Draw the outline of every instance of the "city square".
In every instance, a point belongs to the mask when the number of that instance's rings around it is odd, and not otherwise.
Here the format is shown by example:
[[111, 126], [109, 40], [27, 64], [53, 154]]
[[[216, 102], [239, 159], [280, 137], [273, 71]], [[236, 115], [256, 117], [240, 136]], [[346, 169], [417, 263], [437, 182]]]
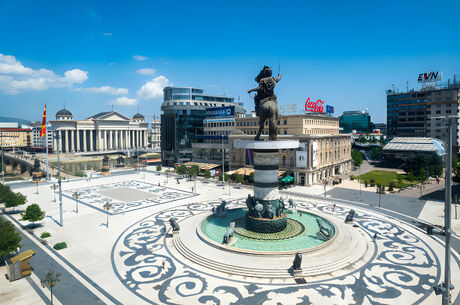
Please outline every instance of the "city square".
[[138, 304], [269, 305], [460, 305], [460, 42], [457, 27], [460, 1], [257, 1], [61, 1], [1, 0], [0, 13], [0, 97], [0, 304], [17, 305], [55, 304], [60, 305]]
[[[236, 188], [200, 179], [196, 182], [181, 178], [180, 184], [163, 173], [159, 175], [150, 167], [145, 173], [128, 170], [96, 178], [63, 182], [64, 225], [60, 228], [58, 203], [53, 202], [53, 192], [47, 184], [39, 185], [39, 196], [32, 184], [18, 184], [14, 188], [26, 194], [31, 202], [38, 202], [48, 213], [42, 226], [27, 234], [36, 247], [44, 248], [45, 255], [55, 259], [57, 263], [98, 299], [105, 303], [124, 304], [134, 302], [138, 304], [272, 304], [283, 303], [296, 304], [304, 302], [310, 304], [339, 303], [343, 302], [360, 304], [375, 303], [390, 304], [394, 302], [437, 304], [440, 298], [432, 291], [443, 275], [443, 243], [439, 238], [428, 235], [413, 223], [401, 221], [387, 214], [385, 208], [377, 212], [366, 209], [367, 205], [356, 206], [356, 202], [323, 197], [319, 188], [316, 195], [303, 194], [295, 189], [284, 194], [280, 191], [281, 197], [292, 198], [296, 203], [296, 210], [322, 215], [335, 222], [341, 233], [343, 228], [357, 231], [359, 243], [352, 238], [343, 245], [332, 245], [311, 256], [304, 254], [303, 273], [295, 278], [289, 271], [294, 255], [285, 255], [263, 258], [246, 253], [230, 252], [216, 248], [200, 241], [193, 227], [188, 227], [187, 221], [208, 214], [225, 199], [231, 209], [245, 207], [245, 197], [253, 190], [247, 187]], [[169, 195], [165, 202], [142, 201], [126, 202], [127, 209], [121, 209], [116, 198], [124, 201], [123, 193], [140, 189], [154, 193], [160, 189]], [[52, 237], [48, 242], [66, 241], [69, 247], [53, 255], [50, 247], [41, 243], [38, 237], [42, 231], [50, 232]], [[452, 270], [452, 284], [459, 283], [459, 255], [453, 251]], [[70, 300], [65, 288], [56, 287], [54, 297], [64, 305]], [[106, 226], [106, 213], [101, 207], [104, 199], [111, 199], [114, 205], [108, 216], [109, 226]], [[176, 217], [181, 228], [179, 236], [173, 234], [168, 222], [171, 217]], [[79, 209], [76, 214], [75, 201], [69, 193], [82, 189], [87, 190], [86, 194], [78, 199]], [[352, 226], [343, 222], [350, 209], [357, 212]], [[120, 190], [124, 192], [101, 195], [101, 190]], [[197, 192], [185, 191], [195, 185]], [[18, 225], [17, 215], [9, 215]], [[82, 288], [75, 291], [74, 295], [83, 294]], [[164, 232], [165, 223], [168, 231]]]

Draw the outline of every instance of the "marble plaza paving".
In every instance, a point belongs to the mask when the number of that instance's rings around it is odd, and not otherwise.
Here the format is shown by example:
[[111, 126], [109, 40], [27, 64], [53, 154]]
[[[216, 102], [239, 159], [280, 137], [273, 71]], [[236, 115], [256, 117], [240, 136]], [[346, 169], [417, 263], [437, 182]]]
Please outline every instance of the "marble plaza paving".
[[[88, 181], [84, 180], [63, 182], [64, 227], [59, 227], [59, 205], [53, 202], [53, 192], [47, 184], [39, 186], [39, 195], [35, 194], [35, 185], [15, 184], [14, 189], [27, 195], [29, 203], [39, 203], [47, 214], [42, 227], [35, 229], [35, 237], [36, 247], [43, 248], [36, 237], [43, 231], [50, 232], [49, 245], [62, 241], [67, 242], [69, 248], [59, 251], [55, 257], [50, 247], [43, 249], [63, 268], [100, 301], [109, 304], [440, 304], [441, 298], [433, 293], [432, 286], [442, 283], [444, 255], [443, 242], [438, 237], [428, 236], [423, 231], [412, 224], [386, 215], [384, 209], [378, 212], [357, 206], [350, 202], [317, 196], [303, 196], [299, 193], [289, 194], [297, 203], [297, 209], [323, 214], [342, 223], [350, 208], [356, 209], [355, 223], [369, 244], [370, 254], [362, 259], [360, 264], [350, 264], [346, 272], [315, 277], [305, 276], [305, 282], [297, 282], [291, 277], [280, 276], [272, 279], [229, 272], [222, 268], [212, 268], [195, 258], [183, 256], [184, 251], [177, 251], [172, 234], [164, 234], [164, 224], [172, 215], [180, 221], [208, 212], [222, 200], [228, 200], [232, 207], [242, 207], [250, 188], [223, 188], [213, 183], [196, 182], [196, 192], [192, 192], [195, 183], [184, 179], [178, 184], [170, 177], [160, 176], [152, 172], [142, 173], [127, 172]], [[245, 257], [230, 256], [236, 261], [225, 261], [226, 255], [220, 255], [218, 250], [214, 253], [207, 249], [203, 256], [226, 265], [244, 265]], [[458, 253], [454, 251], [452, 262], [453, 285], [460, 288], [460, 262]], [[106, 212], [101, 208], [108, 198], [114, 205], [114, 209], [110, 211], [108, 228], [106, 226]], [[75, 202], [71, 196], [74, 191], [82, 193], [79, 202], [79, 213], [75, 213]], [[290, 267], [288, 259], [273, 267], [282, 273]], [[459, 301], [457, 288], [453, 292], [453, 300]], [[55, 293], [59, 301], [58, 286]], [[17, 220], [19, 215], [9, 215]], [[14, 301], [10, 304], [22, 304]], [[64, 304], [72, 304], [67, 300]]]

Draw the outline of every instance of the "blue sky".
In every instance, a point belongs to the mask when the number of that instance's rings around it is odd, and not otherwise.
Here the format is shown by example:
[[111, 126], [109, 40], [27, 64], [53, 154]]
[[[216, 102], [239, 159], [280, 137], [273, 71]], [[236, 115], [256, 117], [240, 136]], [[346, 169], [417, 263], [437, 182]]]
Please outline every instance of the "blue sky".
[[409, 80], [409, 88], [418, 88], [417, 77], [419, 73], [442, 70], [446, 81], [456, 73], [460, 79], [460, 34], [458, 20], [460, 1], [161, 1], [17, 1], [0, 0], [0, 95], [1, 115], [40, 121], [44, 102], [48, 104], [49, 118], [62, 108], [63, 100], [78, 120], [99, 112], [111, 110], [112, 104], [119, 113], [131, 116], [139, 110], [148, 117], [160, 114], [162, 86], [168, 85], [201, 87], [208, 93], [240, 97], [248, 110], [253, 109], [253, 102], [247, 93], [248, 89], [255, 87], [254, 78], [264, 64], [271, 66], [276, 74], [280, 63], [283, 78], [276, 88], [279, 104], [297, 104], [300, 111], [308, 97], [324, 100], [326, 104], [335, 105], [336, 117], [344, 111], [368, 108], [374, 122], [386, 122], [386, 90], [394, 86], [404, 91]]

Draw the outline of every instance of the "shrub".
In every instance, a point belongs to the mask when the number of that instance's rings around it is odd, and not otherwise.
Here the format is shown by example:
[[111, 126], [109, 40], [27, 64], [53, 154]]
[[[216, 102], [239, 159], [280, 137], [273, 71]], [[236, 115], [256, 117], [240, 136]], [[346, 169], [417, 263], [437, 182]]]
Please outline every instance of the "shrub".
[[211, 172], [208, 170], [207, 169], [204, 173], [204, 177], [207, 179], [209, 179], [211, 176]]
[[43, 232], [40, 236], [40, 238], [43, 238], [41, 239], [51, 237], [51, 234], [48, 232]]
[[60, 242], [58, 243], [57, 243], [52, 247], [56, 250], [60, 250], [66, 248], [67, 248], [67, 246], [66, 242]]
[[79, 170], [75, 172], [75, 176], [80, 177], [86, 177], [85, 173], [83, 171]]
[[157, 171], [161, 171], [162, 169], [161, 165], [157, 165], [156, 170]]
[[350, 180], [352, 180], [352, 182], [355, 178], [355, 176], [354, 175], [350, 175]]
[[368, 186], [368, 181], [366, 179], [364, 182], [366, 189]]

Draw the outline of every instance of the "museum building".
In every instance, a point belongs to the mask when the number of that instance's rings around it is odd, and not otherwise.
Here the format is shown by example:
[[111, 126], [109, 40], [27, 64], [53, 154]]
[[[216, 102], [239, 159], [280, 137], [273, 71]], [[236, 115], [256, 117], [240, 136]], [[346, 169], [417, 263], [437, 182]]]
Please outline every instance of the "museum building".
[[134, 115], [132, 119], [114, 111], [102, 112], [83, 120], [73, 120], [73, 116], [71, 112], [65, 108], [56, 113], [56, 120], [50, 121], [52, 127], [60, 136], [54, 138], [53, 148], [57, 150], [57, 141], [59, 141], [59, 151], [64, 153], [83, 152], [116, 151], [127, 149], [147, 147], [148, 141], [148, 123], [145, 122], [144, 116], [138, 113]]

